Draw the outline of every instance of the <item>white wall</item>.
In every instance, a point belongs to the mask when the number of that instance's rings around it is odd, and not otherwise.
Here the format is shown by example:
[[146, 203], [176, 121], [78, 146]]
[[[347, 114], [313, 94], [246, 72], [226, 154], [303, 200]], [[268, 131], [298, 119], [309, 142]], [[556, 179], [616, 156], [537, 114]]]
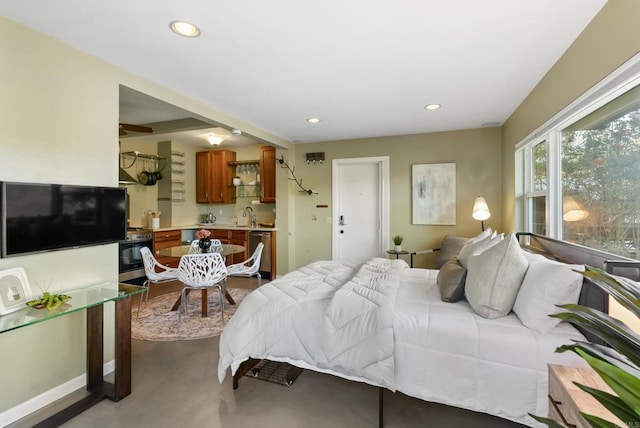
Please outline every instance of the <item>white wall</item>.
[[[2, 62], [0, 69], [0, 133], [3, 139], [0, 145], [0, 180], [13, 181], [117, 186], [117, 153], [118, 87], [95, 59], [77, 53], [52, 40], [40, 36], [0, 17], [0, 55]], [[0, 413], [32, 397], [85, 372], [83, 313], [78, 313], [49, 322], [3, 334], [0, 338], [0, 365], [3, 369], [3, 385], [0, 389]], [[24, 268], [34, 288], [48, 284], [50, 291], [66, 290], [107, 281], [117, 281], [117, 243], [87, 248], [0, 259], [0, 270], [19, 265]], [[113, 345], [106, 346], [107, 361], [113, 356]], [[114, 337], [112, 329], [106, 328], [106, 338]], [[108, 311], [107, 320], [112, 320], [112, 311]]]

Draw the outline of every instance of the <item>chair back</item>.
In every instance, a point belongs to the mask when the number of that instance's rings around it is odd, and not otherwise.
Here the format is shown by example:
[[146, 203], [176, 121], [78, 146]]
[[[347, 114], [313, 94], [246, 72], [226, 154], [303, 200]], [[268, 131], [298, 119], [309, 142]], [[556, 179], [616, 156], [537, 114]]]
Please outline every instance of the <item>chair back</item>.
[[189, 254], [182, 256], [178, 268], [178, 279], [187, 286], [196, 287], [207, 287], [216, 285], [227, 278], [227, 269], [225, 265], [223, 257], [218, 253], [202, 253], [198, 254]]
[[[222, 245], [220, 240], [218, 239], [211, 239], [211, 246], [209, 250], [209, 252], [214, 252], [218, 253], [222, 252]], [[188, 251], [188, 254], [194, 254], [201, 253], [201, 249], [199, 247], [199, 240], [193, 240], [190, 247]]]
[[143, 247], [139, 250], [142, 256], [145, 272], [145, 274], [150, 281], [156, 281], [165, 280], [167, 276], [164, 276], [160, 273], [156, 272], [156, 266], [160, 265], [155, 258], [149, 248]]
[[247, 268], [245, 272], [250, 273], [254, 273], [259, 271], [262, 251], [263, 251], [264, 245], [262, 242], [259, 242], [251, 257], [246, 262], [252, 261], [250, 265]]

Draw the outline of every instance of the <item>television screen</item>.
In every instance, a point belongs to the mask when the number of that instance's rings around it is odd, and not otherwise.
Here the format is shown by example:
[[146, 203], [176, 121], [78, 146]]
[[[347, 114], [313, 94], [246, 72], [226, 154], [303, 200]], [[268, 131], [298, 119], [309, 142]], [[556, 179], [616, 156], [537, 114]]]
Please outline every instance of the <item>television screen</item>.
[[126, 238], [127, 215], [126, 208], [126, 190], [121, 188], [3, 182], [1, 188], [2, 213], [1, 232], [3, 257], [35, 252], [49, 251], [75, 247], [95, 245], [120, 241]]

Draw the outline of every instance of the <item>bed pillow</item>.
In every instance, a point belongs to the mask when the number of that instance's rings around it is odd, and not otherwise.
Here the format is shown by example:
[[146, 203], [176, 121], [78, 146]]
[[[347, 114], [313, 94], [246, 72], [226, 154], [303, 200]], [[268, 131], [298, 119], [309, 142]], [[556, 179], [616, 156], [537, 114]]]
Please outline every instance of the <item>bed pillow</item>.
[[468, 268], [468, 263], [469, 257], [475, 254], [478, 254], [482, 252], [501, 241], [503, 238], [502, 234], [499, 235], [495, 232], [493, 232], [481, 240], [475, 241], [471, 241], [463, 246], [457, 256], [458, 260], [463, 267]]
[[470, 238], [446, 235], [441, 243], [440, 250], [436, 259], [435, 269], [439, 269], [447, 263], [451, 259], [457, 256], [460, 250], [470, 239]]
[[442, 301], [453, 303], [462, 299], [464, 295], [465, 282], [467, 270], [458, 262], [457, 258], [453, 257], [440, 268], [437, 278], [437, 283]]
[[513, 310], [525, 326], [539, 332], [548, 332], [557, 326], [562, 320], [548, 316], [562, 311], [556, 305], [578, 302], [583, 281], [583, 276], [574, 270], [584, 271], [584, 265], [569, 265], [551, 260], [539, 255], [534, 255], [529, 258], [529, 266], [514, 304]]
[[523, 279], [528, 268], [528, 264], [513, 233], [511, 233], [503, 240], [479, 254], [470, 256], [468, 263], [465, 290], [466, 297], [474, 311], [484, 318], [493, 319], [507, 315], [511, 310], [513, 306]]

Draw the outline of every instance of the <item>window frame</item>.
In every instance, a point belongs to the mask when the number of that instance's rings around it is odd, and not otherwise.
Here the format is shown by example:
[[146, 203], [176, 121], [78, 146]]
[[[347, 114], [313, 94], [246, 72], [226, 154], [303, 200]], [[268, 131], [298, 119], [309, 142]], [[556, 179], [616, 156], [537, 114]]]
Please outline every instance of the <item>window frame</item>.
[[[532, 210], [530, 205], [531, 197], [546, 195], [546, 211], [545, 215], [547, 236], [559, 240], [563, 239], [562, 207], [561, 158], [561, 131], [640, 84], [640, 53], [639, 53], [558, 113], [518, 143], [515, 147], [516, 174], [521, 173], [522, 180], [516, 180], [516, 192], [515, 199], [521, 204], [516, 211], [516, 229], [528, 232], [533, 232]], [[548, 145], [547, 152], [547, 191], [533, 191], [533, 148], [538, 144], [545, 141]]]

